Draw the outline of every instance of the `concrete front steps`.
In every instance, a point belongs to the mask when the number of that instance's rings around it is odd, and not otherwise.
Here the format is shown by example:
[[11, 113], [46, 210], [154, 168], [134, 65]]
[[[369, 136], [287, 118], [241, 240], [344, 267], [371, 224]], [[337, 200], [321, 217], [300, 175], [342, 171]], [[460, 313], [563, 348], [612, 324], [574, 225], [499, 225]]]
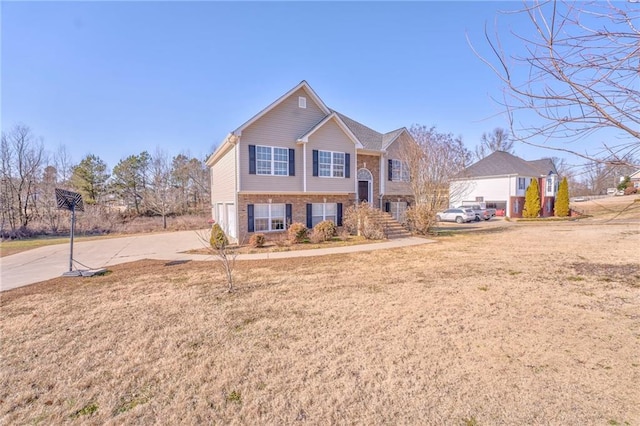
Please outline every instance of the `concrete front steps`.
[[390, 239], [394, 239], [410, 237], [413, 235], [398, 222], [388, 213], [384, 212], [380, 210], [376, 209], [375, 212], [374, 217], [377, 222], [381, 224], [386, 238]]

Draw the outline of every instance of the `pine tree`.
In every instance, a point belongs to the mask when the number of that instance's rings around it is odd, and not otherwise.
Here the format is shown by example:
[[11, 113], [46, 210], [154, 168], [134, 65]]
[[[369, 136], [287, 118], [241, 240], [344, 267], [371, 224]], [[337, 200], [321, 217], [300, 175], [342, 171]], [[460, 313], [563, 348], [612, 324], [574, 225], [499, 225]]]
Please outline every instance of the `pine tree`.
[[568, 183], [566, 177], [564, 177], [559, 186], [555, 204], [554, 212], [555, 216], [561, 217], [565, 217], [569, 216], [570, 212], [569, 203], [569, 198]]
[[529, 186], [526, 191], [525, 196], [525, 203], [523, 211], [523, 217], [528, 218], [535, 218], [539, 216], [540, 211], [541, 207], [540, 196], [539, 188], [537, 179], [533, 178]]

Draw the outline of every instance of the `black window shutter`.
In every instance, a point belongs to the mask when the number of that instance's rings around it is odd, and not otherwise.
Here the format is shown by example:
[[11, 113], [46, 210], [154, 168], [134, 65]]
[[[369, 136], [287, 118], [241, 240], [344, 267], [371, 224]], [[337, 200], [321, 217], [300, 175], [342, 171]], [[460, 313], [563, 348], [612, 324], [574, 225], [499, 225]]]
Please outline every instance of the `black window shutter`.
[[307, 205], [306, 203], [306, 216], [307, 228], [310, 229], [312, 228], [312, 204], [308, 203]]
[[389, 213], [390, 211], [390, 202], [385, 202], [385, 212]]
[[345, 172], [344, 174], [345, 178], [350, 178], [350, 155], [349, 153], [345, 153]]
[[286, 204], [286, 223], [287, 227], [291, 225], [292, 223], [292, 204]]
[[337, 203], [337, 226], [341, 226], [343, 225], [342, 221], [343, 217], [343, 204], [341, 203]]
[[392, 181], [393, 173], [392, 169], [393, 165], [393, 161], [394, 160], [390, 159], [388, 161], [388, 180], [391, 181]]
[[319, 150], [313, 150], [313, 176], [319, 176], [318, 151]]
[[254, 205], [252, 204], [248, 204], [247, 206], [248, 226], [248, 232], [254, 232]]
[[293, 149], [289, 149], [289, 176], [295, 176], [295, 150]]
[[249, 174], [256, 174], [256, 149], [255, 145], [249, 145]]

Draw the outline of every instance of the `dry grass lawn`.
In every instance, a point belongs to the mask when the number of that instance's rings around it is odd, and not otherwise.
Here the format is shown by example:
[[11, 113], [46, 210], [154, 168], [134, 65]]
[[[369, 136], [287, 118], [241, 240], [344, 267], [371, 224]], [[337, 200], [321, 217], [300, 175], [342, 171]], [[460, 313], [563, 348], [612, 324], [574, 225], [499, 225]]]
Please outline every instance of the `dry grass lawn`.
[[322, 257], [239, 263], [237, 270], [238, 292], [226, 294], [222, 274], [213, 263], [166, 264], [155, 260], [112, 267], [110, 275], [83, 279], [62, 278], [1, 294], [0, 330], [2, 337], [0, 424], [390, 424], [509, 425], [540, 424], [640, 424], [640, 228], [636, 225], [564, 222], [519, 224], [491, 233], [439, 238], [437, 243], [410, 248]]

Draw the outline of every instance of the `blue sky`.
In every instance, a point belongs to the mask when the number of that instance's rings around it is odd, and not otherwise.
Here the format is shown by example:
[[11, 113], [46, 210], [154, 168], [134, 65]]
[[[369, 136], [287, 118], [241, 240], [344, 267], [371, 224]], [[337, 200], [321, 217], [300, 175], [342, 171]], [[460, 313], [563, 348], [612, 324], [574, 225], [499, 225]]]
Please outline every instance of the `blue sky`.
[[[419, 122], [462, 137], [468, 147], [473, 150], [483, 132], [508, 125], [491, 96], [501, 97], [501, 86], [495, 74], [472, 53], [466, 38], [467, 34], [483, 54], [489, 54], [483, 31], [486, 23], [493, 32], [495, 19], [504, 33], [518, 24], [517, 17], [500, 15], [497, 11], [520, 8], [519, 2], [69, 2], [2, 2], [1, 120], [5, 131], [17, 123], [28, 124], [50, 152], [64, 144], [76, 162], [89, 153], [97, 154], [113, 168], [122, 157], [159, 147], [172, 156], [185, 151], [203, 158], [231, 131], [304, 79], [329, 106], [383, 133]], [[527, 160], [558, 154], [518, 145], [515, 152]]]

